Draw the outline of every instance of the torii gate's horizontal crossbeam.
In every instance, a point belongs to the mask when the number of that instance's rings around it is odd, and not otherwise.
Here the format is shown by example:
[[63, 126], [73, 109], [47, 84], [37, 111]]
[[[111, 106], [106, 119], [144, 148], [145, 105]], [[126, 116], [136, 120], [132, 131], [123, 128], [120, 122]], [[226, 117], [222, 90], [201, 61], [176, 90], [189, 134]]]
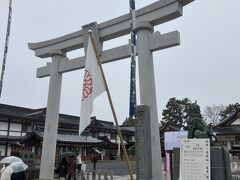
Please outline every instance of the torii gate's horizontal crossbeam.
[[[150, 22], [153, 26], [169, 21], [182, 15], [182, 7], [187, 4], [195, 0], [162, 0], [151, 4], [136, 11], [136, 22], [142, 21], [146, 21]], [[81, 30], [55, 39], [37, 43], [28, 43], [29, 48], [35, 51], [35, 55], [42, 58], [50, 57], [50, 51], [54, 49], [58, 49], [66, 52], [74, 50], [83, 47], [83, 31]], [[128, 34], [130, 32], [129, 13], [125, 15], [121, 16], [99, 24], [98, 23], [99, 35], [101, 41], [106, 41], [118, 37]]]
[[[149, 40], [150, 51], [155, 51], [179, 45], [180, 43], [180, 35], [178, 31], [175, 31], [162, 35], [158, 32], [153, 33], [150, 37]], [[102, 56], [103, 63], [107, 63], [130, 57], [131, 54], [130, 49], [130, 44], [126, 44], [126, 45], [103, 51]], [[84, 68], [85, 64], [85, 56], [77, 58], [70, 60], [68, 60], [60, 62], [59, 69], [59, 73], [62, 73]], [[51, 63], [48, 63], [47, 66], [38, 68], [37, 71], [37, 77], [42, 78], [50, 75], [50, 69]]]

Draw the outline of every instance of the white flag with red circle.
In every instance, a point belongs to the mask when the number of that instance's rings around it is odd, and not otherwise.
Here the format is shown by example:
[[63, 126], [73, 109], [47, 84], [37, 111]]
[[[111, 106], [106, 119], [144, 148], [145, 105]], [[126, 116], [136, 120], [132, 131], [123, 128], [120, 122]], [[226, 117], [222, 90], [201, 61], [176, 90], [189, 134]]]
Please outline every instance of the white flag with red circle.
[[93, 102], [95, 98], [105, 91], [105, 88], [102, 76], [94, 48], [91, 39], [90, 35], [89, 37], [88, 44], [86, 55], [85, 72], [83, 82], [82, 93], [81, 108], [80, 117], [79, 130], [79, 134], [81, 134], [90, 123], [91, 121], [91, 115], [93, 111]]

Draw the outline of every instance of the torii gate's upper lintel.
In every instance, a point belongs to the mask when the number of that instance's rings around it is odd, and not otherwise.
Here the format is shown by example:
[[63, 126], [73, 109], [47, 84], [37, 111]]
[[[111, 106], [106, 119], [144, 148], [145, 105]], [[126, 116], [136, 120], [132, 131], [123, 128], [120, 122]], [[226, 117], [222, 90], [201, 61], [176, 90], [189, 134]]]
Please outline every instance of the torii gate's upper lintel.
[[[181, 16], [182, 14], [182, 7], [187, 4], [195, 0], [160, 0], [136, 11], [136, 22], [142, 21], [146, 21], [150, 22], [154, 26], [166, 22]], [[57, 38], [51, 40], [35, 43], [29, 43], [28, 45], [30, 49], [35, 51], [35, 55], [42, 58], [50, 57], [50, 51], [54, 49], [58, 49], [66, 52], [78, 49], [83, 47], [84, 42], [83, 37], [83, 31], [82, 30]], [[129, 34], [130, 30], [129, 18], [129, 14], [125, 14], [125, 15], [118, 17], [102, 23], [98, 24], [99, 33], [99, 37], [101, 41], [106, 41], [118, 37]]]
[[[150, 45], [149, 50], [154, 51], [172, 47], [179, 45], [180, 45], [180, 34], [177, 30], [172, 32], [161, 35], [158, 31], [149, 36], [151, 37], [149, 39]], [[129, 58], [131, 54], [130, 49], [130, 44], [125, 44], [127, 45], [124, 45], [107, 50], [103, 51], [102, 54], [102, 64], [111, 62], [127, 58]], [[67, 58], [59, 63], [59, 73], [69, 72], [74, 70], [81, 69], [85, 67], [85, 56], [81, 56], [83, 57], [80, 57], [69, 60]], [[50, 69], [51, 63], [47, 63], [47, 66], [41, 67], [37, 69], [37, 77], [40, 78], [50, 76]]]

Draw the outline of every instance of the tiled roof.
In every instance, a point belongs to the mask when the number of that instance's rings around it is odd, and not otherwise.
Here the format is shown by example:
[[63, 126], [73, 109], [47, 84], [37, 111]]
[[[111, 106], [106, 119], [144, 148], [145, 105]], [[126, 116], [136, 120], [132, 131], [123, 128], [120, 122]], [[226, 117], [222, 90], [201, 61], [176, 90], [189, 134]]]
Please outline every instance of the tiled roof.
[[214, 133], [216, 133], [218, 135], [240, 135], [240, 127], [238, 126], [229, 126], [227, 127], [219, 127], [212, 129]]
[[96, 117], [92, 117], [91, 119], [93, 124], [99, 126], [111, 129], [116, 129], [116, 128], [113, 122], [100, 120], [96, 119]]
[[213, 129], [217, 127], [226, 126], [230, 125], [230, 124], [238, 118], [237, 115], [240, 111], [240, 109], [238, 109], [238, 110], [232, 113], [227, 117], [219, 122], [217, 125], [213, 126]]
[[[19, 119], [27, 119], [31, 121], [32, 120], [39, 122], [43, 124], [45, 120], [46, 112], [46, 108], [33, 109], [29, 108], [14, 106], [12, 105], [0, 104], [0, 115], [9, 117], [13, 117]], [[80, 117], [78, 116], [63, 114], [60, 113], [59, 116], [59, 120], [60, 124], [63, 124], [78, 127], [79, 125]], [[94, 126], [112, 130], [116, 131], [116, 127], [113, 122], [96, 119], [95, 115], [94, 117], [91, 117], [93, 125]], [[133, 131], [129, 129], [121, 127], [122, 130], [127, 132]]]
[[121, 126], [120, 129], [123, 130], [128, 131], [135, 132], [135, 126]]
[[78, 143], [76, 142], [83, 143], [99, 143], [103, 141], [96, 138], [89, 136], [85, 136], [73, 135], [63, 134], [59, 134], [57, 135], [57, 139], [58, 141], [67, 142], [73, 142]]
[[[103, 127], [108, 129], [112, 129], [116, 131], [117, 129], [113, 122], [105, 121], [96, 119], [96, 117], [92, 117], [92, 123], [95, 123], [93, 124], [99, 127]], [[135, 132], [135, 127], [133, 126], [120, 126], [120, 130], [122, 130], [126, 132]]]
[[14, 106], [12, 105], [0, 104], [0, 114], [5, 115], [25, 118], [25, 117], [29, 117], [28, 114], [30, 114], [36, 111], [36, 110], [31, 109], [27, 108]]
[[166, 122], [166, 123], [159, 127], [160, 128], [160, 132], [165, 132], [163, 131], [167, 128], [169, 128], [169, 130], [174, 131], [180, 131], [181, 130], [181, 126], [179, 125], [175, 125], [170, 122]]
[[[66, 142], [83, 143], [100, 143], [104, 140], [100, 140], [96, 138], [89, 136], [81, 136], [74, 134], [76, 135], [64, 134], [57, 134], [57, 141], [62, 142]], [[23, 139], [29, 140], [29, 138], [33, 137], [32, 134], [35, 134], [42, 139], [43, 139], [43, 132], [35, 131], [33, 131], [29, 133], [22, 138]]]
[[79, 123], [79, 120], [80, 122], [79, 116], [68, 115], [64, 114], [59, 114], [59, 121], [62, 123], [66, 124], [70, 124], [77, 125], [78, 127]]
[[240, 133], [240, 126], [238, 125], [232, 125], [233, 122], [238, 118], [237, 115], [240, 111], [240, 109], [238, 109], [238, 110], [232, 113], [227, 117], [221, 121], [216, 125], [212, 127], [213, 132], [217, 134], [218, 135], [239, 135]]
[[124, 125], [120, 126], [122, 130], [123, 129], [127, 129], [128, 130], [135, 131], [135, 126], [134, 125], [130, 126], [122, 126]]

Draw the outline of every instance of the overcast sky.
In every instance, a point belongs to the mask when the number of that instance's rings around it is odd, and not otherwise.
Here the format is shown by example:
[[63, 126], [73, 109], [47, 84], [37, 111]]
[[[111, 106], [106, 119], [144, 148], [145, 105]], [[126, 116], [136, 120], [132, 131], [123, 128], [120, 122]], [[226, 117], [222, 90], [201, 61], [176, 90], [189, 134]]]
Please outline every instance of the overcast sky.
[[[161, 118], [162, 110], [164, 109], [169, 98], [174, 97], [181, 99], [187, 97], [193, 101], [197, 100], [202, 109], [206, 106], [217, 104], [226, 104], [239, 102], [240, 98], [240, 85], [239, 81], [240, 63], [240, 25], [239, 21], [240, 13], [240, 0], [197, 0], [184, 7], [183, 16], [170, 22], [155, 27], [154, 31], [159, 31], [163, 34], [172, 31], [179, 30], [181, 38], [181, 45], [176, 47], [159, 51], [154, 53], [154, 67], [159, 119]], [[101, 23], [129, 12], [128, 4], [128, 0], [123, 1], [109, 0], [90, 0], [86, 1], [72, 0], [13, 0], [13, 8], [11, 32], [2, 96], [0, 102], [7, 104], [31, 108], [39, 108], [46, 107], [49, 82], [49, 78], [36, 78], [36, 68], [43, 66], [51, 60], [35, 57], [34, 52], [28, 49], [27, 43], [44, 41], [74, 32], [80, 30], [82, 26], [94, 21]], [[120, 123], [128, 116], [129, 96], [130, 58], [124, 60], [104, 65], [104, 70], [106, 75], [116, 112]], [[60, 113], [80, 116], [80, 105], [83, 71], [82, 69], [74, 72], [64, 74], [63, 78], [61, 104]], [[111, 121], [113, 120], [106, 94], [102, 94], [95, 102], [93, 115], [100, 119]], [[8, 10], [8, 0], [0, 0], [0, 57], [2, 62], [6, 30]], [[130, 35], [111, 42], [104, 43], [104, 49], [128, 43]], [[136, 0], [136, 9], [140, 8], [156, 1], [154, 0]], [[83, 50], [67, 54], [71, 58], [83, 55]]]

